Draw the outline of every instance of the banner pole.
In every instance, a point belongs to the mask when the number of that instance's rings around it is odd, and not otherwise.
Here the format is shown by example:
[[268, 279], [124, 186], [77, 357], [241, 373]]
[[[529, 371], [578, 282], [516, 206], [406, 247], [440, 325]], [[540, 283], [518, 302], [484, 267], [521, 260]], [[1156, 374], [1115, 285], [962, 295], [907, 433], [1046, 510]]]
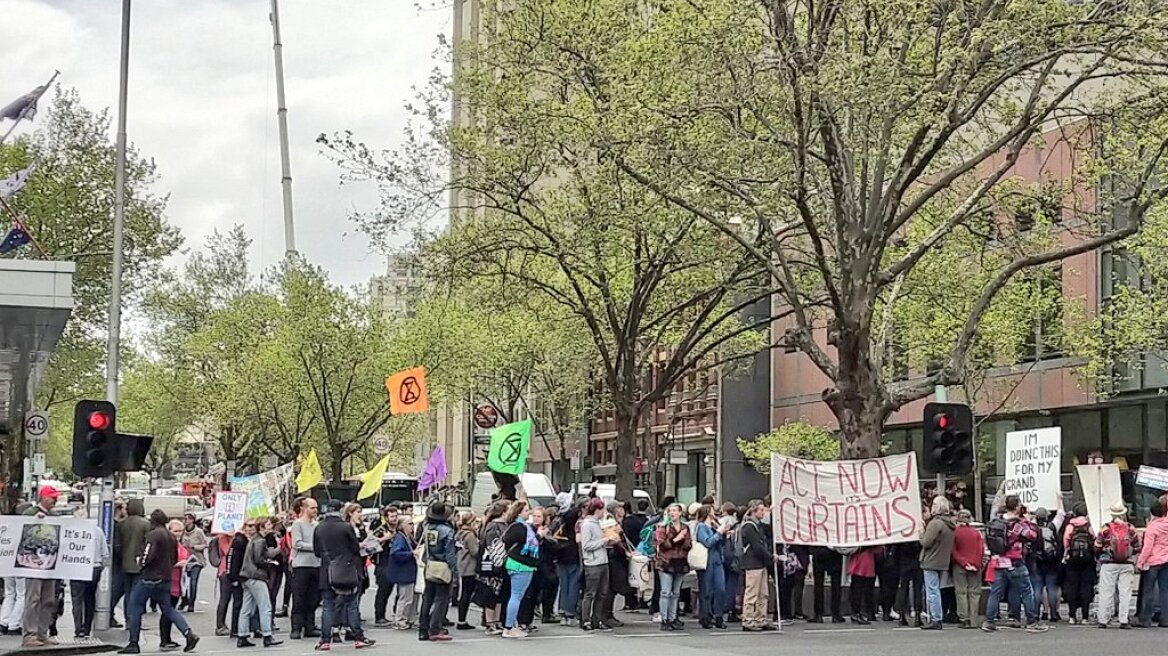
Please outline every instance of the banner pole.
[[783, 633], [783, 622], [781, 610], [780, 591], [780, 574], [777, 560], [773, 565], [775, 577], [775, 600], [777, 621], [776, 625], [778, 633]]

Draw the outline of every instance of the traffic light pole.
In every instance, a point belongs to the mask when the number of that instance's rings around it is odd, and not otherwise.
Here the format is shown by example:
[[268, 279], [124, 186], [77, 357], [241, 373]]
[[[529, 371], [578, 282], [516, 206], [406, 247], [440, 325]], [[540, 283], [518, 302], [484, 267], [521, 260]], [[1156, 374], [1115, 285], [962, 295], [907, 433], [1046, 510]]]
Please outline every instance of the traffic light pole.
[[[934, 392], [935, 401], [939, 403], [944, 403], [948, 401], [947, 386], [943, 385], [936, 385]], [[945, 477], [944, 473], [937, 472], [936, 477], [936, 491], [938, 495], [944, 495], [945, 487]]]
[[[122, 0], [120, 68], [116, 145], [115, 192], [113, 226], [110, 303], [106, 369], [107, 400], [116, 405], [118, 397], [121, 297], [124, 228], [127, 131], [128, 75], [130, 32], [131, 0]], [[112, 586], [112, 559], [104, 566], [104, 572], [99, 581], [95, 602], [95, 630], [102, 631], [110, 629]], [[112, 555], [113, 526], [114, 479], [108, 476], [101, 479], [101, 496], [100, 525]]]

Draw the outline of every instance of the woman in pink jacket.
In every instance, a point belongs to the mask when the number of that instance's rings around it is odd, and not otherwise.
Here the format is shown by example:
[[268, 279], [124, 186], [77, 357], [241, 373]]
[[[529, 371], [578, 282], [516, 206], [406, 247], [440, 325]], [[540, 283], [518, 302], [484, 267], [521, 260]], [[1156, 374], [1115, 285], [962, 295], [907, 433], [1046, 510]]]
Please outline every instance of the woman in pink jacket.
[[[1160, 628], [1168, 628], [1168, 614], [1163, 611], [1168, 608], [1168, 520], [1165, 516], [1166, 510], [1164, 504], [1158, 504], [1151, 509], [1152, 517], [1144, 533], [1142, 550], [1137, 561], [1137, 571], [1144, 572], [1142, 586], [1150, 586], [1154, 583], [1158, 590], [1159, 606], [1161, 610]], [[1147, 594], [1144, 598], [1138, 621], [1139, 626], [1150, 627], [1156, 599], [1152, 594]]]

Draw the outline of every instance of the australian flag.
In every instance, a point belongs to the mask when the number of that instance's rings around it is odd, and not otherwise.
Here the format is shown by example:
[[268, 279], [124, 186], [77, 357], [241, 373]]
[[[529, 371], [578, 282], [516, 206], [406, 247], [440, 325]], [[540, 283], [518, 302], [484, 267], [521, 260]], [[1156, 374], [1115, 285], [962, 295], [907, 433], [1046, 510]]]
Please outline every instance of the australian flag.
[[35, 116], [37, 109], [37, 103], [47, 88], [44, 84], [38, 87], [29, 93], [15, 100], [0, 110], [0, 119], [10, 119], [14, 121], [18, 121], [24, 119], [31, 119]]
[[14, 226], [8, 232], [2, 241], [0, 241], [0, 254], [4, 254], [15, 250], [31, 241], [31, 237], [26, 230], [19, 226]]

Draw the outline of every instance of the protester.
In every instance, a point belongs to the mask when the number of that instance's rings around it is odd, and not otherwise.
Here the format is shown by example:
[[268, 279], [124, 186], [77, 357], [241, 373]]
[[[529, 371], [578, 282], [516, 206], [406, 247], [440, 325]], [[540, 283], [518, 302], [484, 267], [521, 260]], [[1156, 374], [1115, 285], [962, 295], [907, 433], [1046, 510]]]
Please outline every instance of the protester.
[[1158, 503], [1151, 509], [1151, 518], [1144, 532], [1142, 548], [1137, 563], [1137, 569], [1144, 573], [1142, 587], [1158, 588], [1158, 596], [1146, 592], [1139, 616], [1139, 627], [1151, 627], [1156, 607], [1160, 610], [1159, 627], [1168, 629], [1168, 589], [1168, 520], [1165, 506]]
[[207, 565], [206, 553], [209, 545], [209, 540], [202, 528], [198, 526], [195, 516], [191, 513], [186, 513], [182, 522], [184, 529], [181, 539], [182, 544], [188, 551], [190, 555], [190, 561], [185, 570], [185, 591], [178, 605], [179, 609], [194, 613], [196, 605], [198, 585], [201, 572]]
[[[458, 608], [458, 618], [457, 629], [462, 630], [469, 630], [473, 628], [467, 621], [467, 616], [476, 585], [476, 579], [475, 575], [480, 555], [479, 540], [476, 525], [477, 520], [473, 512], [464, 512], [459, 515], [456, 533], [456, 546], [457, 552], [456, 565], [460, 576]], [[549, 619], [545, 615], [545, 622]]]
[[[41, 647], [58, 642], [48, 634], [57, 608], [57, 590], [59, 583], [57, 579], [26, 578], [24, 584], [24, 602], [22, 622], [23, 634], [22, 647]], [[24, 511], [24, 515], [33, 516], [42, 519], [50, 515], [59, 498], [59, 493], [56, 488], [45, 484], [38, 492], [38, 503]]]
[[487, 635], [501, 635], [503, 631], [500, 609], [509, 593], [506, 589], [510, 582], [505, 571], [505, 549], [501, 541], [507, 527], [504, 516], [510, 506], [507, 501], [496, 501], [486, 512], [480, 535], [480, 557], [476, 573], [476, 587], [473, 601], [483, 609], [483, 623]]
[[882, 552], [882, 547], [878, 546], [862, 548], [848, 558], [847, 573], [851, 577], [850, 596], [852, 614], [851, 621], [859, 625], [869, 625], [875, 616], [875, 608], [874, 589], [877, 571], [877, 554]]
[[411, 630], [414, 625], [417, 564], [414, 554], [415, 545], [408, 525], [402, 528], [398, 510], [395, 506], [388, 506], [382, 514], [381, 534], [378, 538], [384, 546], [378, 557], [375, 569], [378, 585], [378, 590], [374, 606], [375, 626], [384, 626], [402, 630]]
[[[581, 555], [577, 539], [577, 527], [581, 517], [579, 504], [574, 503], [570, 493], [560, 493], [556, 499], [556, 505], [560, 508], [559, 515], [550, 522], [549, 531], [559, 586], [559, 609], [563, 624], [568, 625], [576, 622], [579, 618], [579, 610], [582, 574]], [[483, 542], [484, 547], [489, 543]]]
[[314, 550], [314, 536], [318, 511], [318, 501], [309, 497], [302, 497], [293, 501], [292, 510], [296, 517], [290, 528], [292, 605], [290, 638], [294, 639], [319, 637], [320, 633], [316, 628], [315, 616], [316, 610], [320, 603], [321, 560]]
[[[825, 610], [829, 610], [832, 623], [844, 623], [845, 619], [842, 614], [842, 591], [843, 558], [839, 552], [829, 547], [813, 547], [810, 551], [813, 580], [813, 615], [808, 621], [812, 623], [823, 623], [826, 617]], [[829, 608], [825, 609], [825, 586], [829, 576], [831, 597]]]
[[945, 496], [936, 496], [933, 501], [930, 515], [921, 533], [921, 567], [924, 577], [927, 602], [928, 622], [919, 627], [924, 630], [941, 630], [944, 617], [941, 598], [941, 584], [942, 574], [950, 569], [953, 549], [955, 522], [951, 514], [949, 502]]
[[1095, 540], [1095, 548], [1099, 555], [1099, 603], [1097, 607], [1097, 619], [1099, 628], [1107, 629], [1113, 614], [1116, 610], [1120, 629], [1130, 629], [1129, 619], [1132, 589], [1135, 576], [1135, 564], [1140, 548], [1140, 537], [1133, 527], [1126, 522], [1127, 506], [1121, 501], [1110, 506], [1111, 521], [1101, 528]]
[[601, 499], [591, 498], [586, 503], [584, 510], [584, 518], [580, 526], [579, 542], [584, 573], [584, 593], [580, 608], [582, 627], [585, 631], [599, 630], [606, 631], [613, 629], [604, 622], [605, 596], [611, 593], [608, 562], [608, 547], [616, 541], [606, 538], [600, 526], [600, 520], [605, 511], [605, 504]]
[[539, 563], [540, 540], [546, 532], [543, 522], [542, 510], [529, 511], [526, 501], [519, 500], [512, 503], [505, 517], [505, 521], [508, 525], [503, 537], [503, 541], [507, 556], [505, 567], [510, 581], [510, 592], [505, 614], [503, 638], [520, 638], [527, 637], [528, 633], [517, 626], [519, 609]]
[[957, 515], [957, 523], [953, 537], [951, 576], [954, 582], [957, 614], [962, 629], [971, 629], [978, 625], [979, 613], [978, 608], [982, 586], [982, 571], [985, 549], [985, 541], [980, 531], [971, 526], [972, 516], [968, 510], [962, 510]]
[[113, 578], [116, 584], [112, 591], [111, 608], [116, 607], [119, 599], [123, 600], [123, 613], [128, 619], [129, 613], [129, 599], [140, 575], [141, 569], [140, 560], [145, 544], [145, 535], [150, 529], [150, 523], [145, 519], [144, 503], [142, 499], [131, 499], [126, 502], [126, 518], [114, 524], [114, 533], [113, 550], [114, 566], [120, 573]]
[[699, 606], [700, 617], [699, 622], [703, 629], [725, 629], [726, 599], [725, 569], [723, 564], [725, 536], [732, 530], [728, 524], [719, 523], [711, 507], [703, 505], [696, 514], [696, 530], [692, 537], [705, 547], [708, 554], [706, 568], [698, 572], [700, 601]]
[[321, 559], [320, 589], [322, 598], [321, 629], [320, 641], [315, 648], [321, 651], [330, 651], [333, 637], [334, 614], [338, 611], [353, 637], [354, 647], [359, 649], [374, 645], [375, 641], [364, 636], [358, 603], [361, 583], [360, 570], [364, 568], [360, 544], [352, 525], [342, 515], [343, 503], [335, 500], [329, 502], [329, 511], [313, 532], [314, 553]]
[[[554, 505], [538, 509], [542, 514], [539, 526], [545, 527], [539, 537], [539, 554], [538, 563], [532, 578], [532, 582], [521, 602], [517, 619], [519, 628], [530, 634], [538, 630], [535, 624], [536, 611], [539, 607], [543, 624], [559, 624], [560, 620], [556, 614], [555, 606], [558, 595], [558, 579], [555, 569], [554, 552], [548, 530], [548, 520], [558, 516], [558, 509]], [[533, 508], [532, 515], [538, 510]]]
[[129, 640], [127, 646], [117, 652], [123, 654], [140, 654], [139, 640], [143, 615], [148, 601], [156, 602], [163, 615], [178, 628], [185, 638], [184, 652], [193, 651], [199, 641], [199, 636], [192, 631], [185, 618], [171, 604], [170, 596], [173, 570], [178, 559], [178, 540], [165, 528], [169, 520], [161, 510], [155, 510], [150, 517], [150, 530], [145, 537], [145, 544], [142, 555], [139, 580], [134, 585], [130, 601], [130, 612], [127, 617], [129, 628]]
[[1068, 606], [1068, 623], [1072, 625], [1089, 622], [1089, 611], [1094, 597], [1096, 569], [1095, 536], [1088, 517], [1088, 510], [1085, 503], [1079, 502], [1072, 509], [1072, 516], [1063, 532], [1064, 592]]
[[773, 630], [773, 626], [766, 620], [768, 601], [768, 570], [772, 567], [774, 560], [772, 549], [761, 523], [767, 512], [767, 508], [761, 501], [755, 500], [750, 504], [744, 521], [740, 529], [743, 548], [741, 560], [744, 573], [744, 595], [742, 613], [742, 627], [744, 631], [753, 632]]
[[74, 623], [75, 639], [87, 638], [91, 635], [96, 608], [96, 594], [100, 578], [104, 567], [111, 562], [111, 549], [99, 525], [94, 532], [94, 548], [98, 558], [94, 565], [92, 578], [88, 580], [76, 580], [70, 581], [70, 594]]
[[[279, 554], [279, 549], [271, 545], [268, 540], [273, 531], [273, 521], [269, 518], [246, 520], [243, 526], [243, 534], [249, 538], [240, 571], [241, 584], [244, 593], [242, 609], [240, 615], [240, 624], [244, 626], [250, 625], [253, 615], [257, 615], [264, 647], [272, 647], [283, 643], [274, 639], [272, 633], [272, 613], [270, 589], [268, 585], [269, 565]], [[242, 633], [238, 638], [237, 647], [243, 648], [256, 646]]]
[[419, 615], [419, 641], [446, 642], [452, 639], [444, 628], [451, 596], [451, 586], [457, 575], [457, 568], [454, 530], [449, 521], [450, 510], [443, 502], [434, 502], [428, 508], [423, 528], [421, 542], [425, 584]]
[[899, 615], [899, 625], [905, 627], [914, 625], [919, 626], [924, 624], [923, 615], [924, 611], [923, 572], [920, 567], [920, 556], [922, 548], [919, 540], [911, 540], [893, 545], [893, 551], [899, 581], [895, 605], [896, 611]]
[[[287, 608], [283, 609], [282, 616], [277, 609], [277, 603], [289, 564], [288, 552], [284, 549], [285, 543], [282, 538], [286, 531], [282, 520], [276, 517], [270, 518], [271, 528], [265, 536], [266, 545], [275, 555], [266, 562], [267, 578], [266, 582], [269, 598], [270, 612], [273, 618], [287, 615]], [[273, 620], [273, 629], [275, 629], [275, 624]]]
[[981, 630], [989, 632], [996, 631], [1001, 602], [1011, 587], [1015, 586], [1021, 597], [1021, 604], [1026, 616], [1026, 629], [1030, 632], [1042, 632], [1050, 628], [1039, 623], [1039, 617], [1024, 557], [1025, 546], [1031, 543], [1038, 534], [1034, 526], [1024, 518], [1024, 508], [1016, 494], [1005, 498], [1003, 516], [993, 518], [987, 525], [987, 546], [992, 556], [990, 565], [993, 573], [993, 582], [987, 602], [985, 621]]
[[[174, 519], [168, 522], [167, 529], [175, 539], [177, 543], [177, 558], [171, 572], [170, 587], [170, 600], [177, 610], [181, 599], [183, 582], [186, 567], [191, 556], [190, 552], [182, 542], [184, 536], [185, 528], [183, 520]], [[180, 645], [172, 640], [172, 632], [173, 624], [164, 613], [160, 621], [160, 651], [173, 651], [178, 649]]]
[[1042, 616], [1052, 622], [1061, 622], [1059, 611], [1059, 582], [1063, 557], [1062, 548], [1061, 530], [1065, 522], [1064, 514], [1059, 512], [1052, 516], [1046, 508], [1037, 508], [1034, 513], [1036, 528], [1038, 534], [1028, 550], [1027, 565], [1031, 578], [1031, 585]]

